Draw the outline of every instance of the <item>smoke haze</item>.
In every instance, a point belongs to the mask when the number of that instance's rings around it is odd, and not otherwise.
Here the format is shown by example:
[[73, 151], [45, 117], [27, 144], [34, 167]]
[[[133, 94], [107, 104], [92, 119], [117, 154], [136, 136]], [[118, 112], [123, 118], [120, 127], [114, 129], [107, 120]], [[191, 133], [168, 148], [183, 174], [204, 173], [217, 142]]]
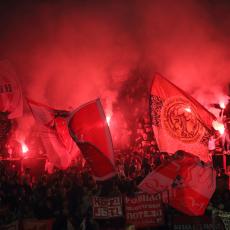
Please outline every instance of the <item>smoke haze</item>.
[[121, 133], [123, 129], [126, 136], [130, 126], [135, 123], [137, 116], [147, 110], [148, 92], [153, 74], [156, 70], [193, 96], [206, 106], [210, 103], [218, 102], [226, 97], [230, 71], [229, 63], [230, 55], [229, 41], [230, 33], [230, 3], [226, 0], [208, 0], [200, 1], [196, 0], [184, 1], [177, 0], [111, 1], [100, 0], [50, 1], [8, 1], [0, 3], [0, 58], [9, 60], [15, 68], [22, 85], [24, 95], [37, 101], [48, 104], [56, 108], [65, 109], [74, 108], [90, 100], [101, 97], [107, 114], [112, 115], [111, 123], [116, 123], [116, 129]]

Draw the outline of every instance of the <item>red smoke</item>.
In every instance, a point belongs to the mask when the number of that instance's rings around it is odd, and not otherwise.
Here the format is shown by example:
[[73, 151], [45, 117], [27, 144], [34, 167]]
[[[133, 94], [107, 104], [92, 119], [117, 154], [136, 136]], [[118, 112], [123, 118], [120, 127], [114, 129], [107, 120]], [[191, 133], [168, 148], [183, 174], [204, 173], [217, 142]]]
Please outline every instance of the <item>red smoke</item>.
[[129, 130], [137, 123], [136, 119], [147, 110], [148, 91], [153, 73], [157, 71], [170, 78], [174, 83], [191, 94], [206, 106], [211, 103], [219, 102], [219, 98], [227, 93], [227, 85], [230, 73], [229, 60], [229, 42], [230, 4], [226, 1], [174, 1], [170, 0], [140, 1], [79, 1], [43, 1], [24, 3], [20, 1], [14, 3], [0, 2], [0, 26], [1, 30], [0, 41], [0, 57], [3, 59], [7, 58], [14, 65], [22, 84], [24, 95], [37, 101], [48, 104], [53, 107], [63, 109], [74, 108], [97, 97], [101, 97], [106, 111], [112, 115], [111, 124], [111, 130], [115, 140], [120, 143], [123, 136], [128, 142]]

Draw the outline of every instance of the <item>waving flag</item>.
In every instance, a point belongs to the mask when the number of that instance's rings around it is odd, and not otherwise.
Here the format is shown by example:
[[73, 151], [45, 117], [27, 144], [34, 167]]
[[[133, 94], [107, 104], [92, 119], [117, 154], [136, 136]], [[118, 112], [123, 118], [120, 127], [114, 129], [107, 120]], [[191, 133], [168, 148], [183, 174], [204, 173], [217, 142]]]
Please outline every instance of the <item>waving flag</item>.
[[49, 161], [57, 167], [61, 169], [67, 168], [70, 164], [72, 159], [78, 155], [78, 149], [76, 145], [69, 134], [66, 118], [64, 118], [68, 115], [68, 111], [64, 111], [56, 110], [40, 103], [35, 102], [31, 100], [28, 100], [28, 103], [31, 109], [33, 115], [35, 119], [40, 125], [41, 139], [47, 154]]
[[55, 110], [52, 108], [48, 106], [34, 101], [29, 99], [27, 99], [27, 101], [28, 103], [35, 120], [40, 124], [44, 126], [45, 126], [49, 127], [54, 125]]
[[171, 206], [189, 215], [203, 215], [214, 192], [216, 188], [216, 173], [211, 166], [205, 166], [201, 164], [187, 165], [187, 168], [182, 168], [179, 174], [177, 181], [172, 189], [171, 197], [170, 198], [170, 202]]
[[1, 61], [0, 64], [0, 112], [8, 112], [8, 119], [13, 119], [22, 116], [23, 110], [23, 101], [21, 89], [18, 80], [17, 82], [17, 77], [14, 71], [8, 62], [4, 61]]
[[114, 161], [114, 154], [113, 150], [112, 141], [109, 129], [103, 109], [99, 99], [98, 99], [82, 106], [74, 111], [73, 112], [69, 121], [69, 130], [72, 137], [75, 141], [81, 150], [83, 155], [88, 163], [91, 167], [95, 179], [100, 180], [105, 180], [110, 178], [115, 175]]
[[142, 182], [138, 187], [145, 192], [152, 194], [165, 191], [169, 191], [169, 204], [176, 209], [186, 214], [191, 215], [203, 215], [211, 197], [212, 197], [216, 187], [216, 173], [210, 165], [202, 164], [198, 157], [185, 152], [180, 151], [180, 154], [175, 154], [169, 161], [165, 162], [160, 166], [150, 173]]
[[202, 160], [206, 162], [209, 161], [208, 152], [208, 140], [209, 138], [213, 120], [215, 120], [215, 117], [193, 98], [189, 95], [160, 75], [156, 74], [153, 80], [150, 101], [150, 113], [152, 122], [152, 126], [160, 151], [171, 154], [178, 150], [183, 150], [191, 153], [197, 156]]

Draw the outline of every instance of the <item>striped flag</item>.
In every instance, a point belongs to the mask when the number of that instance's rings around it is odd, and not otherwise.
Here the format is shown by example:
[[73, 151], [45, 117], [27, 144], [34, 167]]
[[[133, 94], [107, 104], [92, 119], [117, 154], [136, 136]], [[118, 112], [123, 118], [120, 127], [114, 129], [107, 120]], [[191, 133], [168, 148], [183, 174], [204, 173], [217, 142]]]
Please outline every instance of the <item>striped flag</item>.
[[116, 174], [114, 164], [114, 155], [111, 135], [101, 103], [99, 99], [87, 103], [74, 111], [73, 111], [69, 120], [69, 130], [72, 137], [77, 144], [86, 160], [89, 165], [90, 165], [95, 179], [103, 181], [112, 177]]
[[169, 197], [169, 204], [176, 209], [188, 215], [195, 216], [203, 215], [210, 200], [215, 190], [216, 186], [216, 173], [210, 165], [202, 163], [199, 158], [191, 154], [181, 151], [177, 151], [181, 154], [175, 154], [170, 160], [165, 162], [160, 166], [155, 169], [143, 180], [139, 186], [141, 190], [148, 193], [153, 194], [160, 192], [168, 191]]

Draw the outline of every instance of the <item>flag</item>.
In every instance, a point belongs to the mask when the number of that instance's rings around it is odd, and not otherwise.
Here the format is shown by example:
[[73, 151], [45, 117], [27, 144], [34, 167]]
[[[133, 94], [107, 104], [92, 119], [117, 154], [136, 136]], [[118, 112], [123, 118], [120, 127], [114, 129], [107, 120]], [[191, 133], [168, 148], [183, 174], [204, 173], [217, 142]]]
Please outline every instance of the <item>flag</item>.
[[87, 103], [74, 111], [70, 117], [69, 122], [69, 130], [72, 137], [75, 141], [81, 150], [83, 155], [88, 163], [91, 167], [94, 176], [96, 180], [105, 180], [115, 176], [114, 157], [113, 147], [112, 144], [112, 140], [109, 129], [103, 109], [101, 103], [99, 99]]
[[16, 74], [13, 69], [11, 65], [6, 61], [1, 61], [0, 64], [0, 112], [8, 112], [8, 119], [13, 119], [22, 116], [23, 110], [23, 100], [21, 88], [19, 82], [18, 82]]
[[205, 109], [202, 105], [189, 95], [160, 75], [156, 74], [153, 80], [150, 99], [150, 113], [153, 131], [159, 148], [161, 152], [167, 152], [171, 154], [178, 150], [183, 150], [191, 153], [197, 156], [202, 160], [206, 162], [209, 160], [208, 155], [208, 141], [212, 127], [212, 121], [215, 120], [215, 116]]
[[68, 141], [68, 145], [65, 145], [60, 139], [59, 134], [56, 129], [53, 129], [44, 126], [40, 128], [41, 135], [41, 139], [44, 147], [46, 151], [48, 160], [56, 167], [60, 169], [65, 169], [69, 167], [71, 163], [71, 161], [75, 159], [79, 155], [79, 151], [76, 145], [73, 141], [69, 134], [67, 135], [66, 133], [66, 141]]
[[173, 186], [171, 195], [170, 202], [171, 206], [184, 213], [192, 216], [194, 215], [199, 216], [203, 215], [216, 188], [216, 173], [211, 166], [205, 166], [201, 164], [196, 164], [192, 165], [188, 165], [187, 167], [180, 170], [179, 184], [175, 183], [174, 188]]
[[27, 99], [28, 104], [30, 108], [34, 118], [38, 123], [44, 126], [48, 126], [49, 127], [54, 125], [55, 110], [52, 108], [48, 106], [34, 101], [29, 99]]
[[71, 137], [68, 130], [67, 121], [65, 117], [68, 112], [66, 111], [56, 110], [48, 106], [35, 102], [31, 100], [27, 100], [33, 115], [40, 127], [41, 139], [47, 154], [47, 157], [50, 163], [51, 163], [58, 168], [62, 169], [66, 169], [70, 164], [72, 160], [78, 155], [78, 149]]
[[184, 154], [182, 151], [178, 151], [175, 155], [171, 156], [170, 160], [165, 160], [161, 165], [156, 168], [148, 175], [147, 176], [139, 186], [141, 189], [149, 193], [156, 193], [168, 190], [170, 186], [172, 186], [176, 177], [177, 177], [182, 167], [186, 168], [188, 165], [192, 164], [192, 165], [198, 162], [199, 162], [199, 158], [188, 153], [186, 153], [186, 157], [178, 157], [178, 156], [181, 152]]
[[169, 161], [165, 162], [160, 166], [155, 169], [143, 180], [139, 186], [140, 189], [147, 193], [154, 194], [160, 192], [168, 191], [169, 197], [169, 204], [176, 209], [188, 215], [203, 215], [211, 197], [212, 197], [216, 187], [216, 175], [215, 171], [210, 165], [202, 163], [199, 158], [191, 154], [181, 151], [177, 152], [181, 154], [175, 154]]

